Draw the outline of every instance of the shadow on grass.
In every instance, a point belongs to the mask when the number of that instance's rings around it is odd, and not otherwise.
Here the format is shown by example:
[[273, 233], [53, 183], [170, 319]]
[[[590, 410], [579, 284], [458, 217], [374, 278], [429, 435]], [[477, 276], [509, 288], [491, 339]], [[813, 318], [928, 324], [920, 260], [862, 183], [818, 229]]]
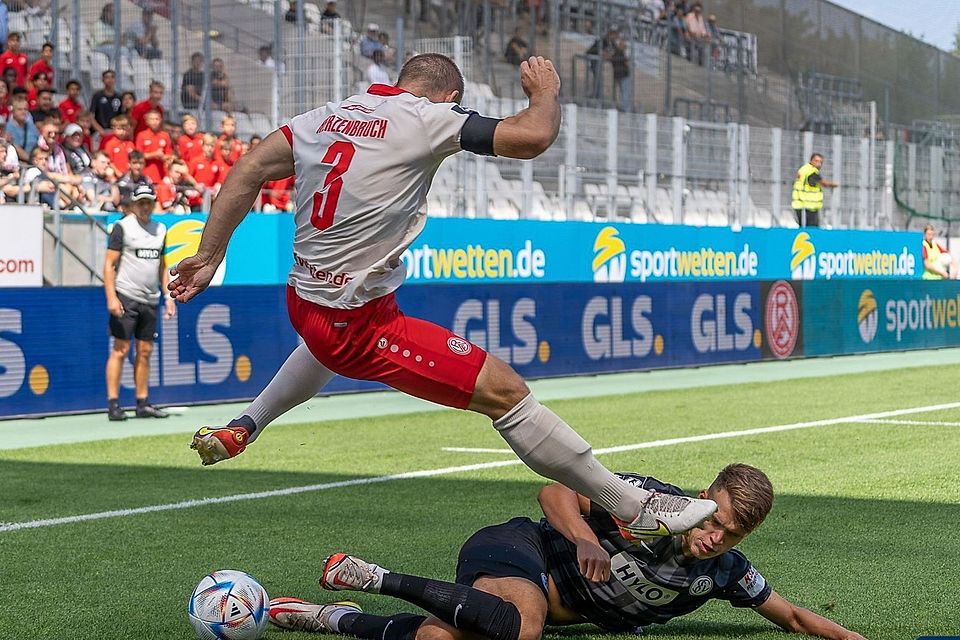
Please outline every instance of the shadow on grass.
[[[483, 479], [458, 475], [385, 482], [11, 532], [0, 534], [0, 600], [14, 605], [0, 610], [0, 638], [192, 638], [183, 613], [186, 598], [195, 583], [208, 571], [221, 568], [244, 569], [261, 579], [270, 594], [323, 599], [315, 581], [323, 557], [335, 551], [349, 551], [398, 571], [452, 579], [459, 545], [476, 529], [520, 515], [539, 518], [536, 495], [541, 483], [498, 480], [487, 470]], [[937, 621], [926, 633], [947, 633], [960, 627], [957, 610], [947, 595], [960, 592], [960, 580], [953, 570], [954, 544], [944, 532], [960, 520], [960, 505], [778, 494], [772, 516], [740, 546], [778, 592], [819, 613], [837, 619], [874, 640], [908, 637], [917, 620]], [[7, 462], [0, 462], [0, 522], [12, 522], [283, 488], [323, 484], [353, 479], [342, 475], [260, 471], [229, 468], [199, 469]], [[648, 631], [653, 636], [712, 638], [784, 638], [771, 623], [720, 604]], [[404, 605], [389, 599], [359, 593], [357, 599], [372, 613], [396, 613]], [[933, 588], [897, 586], [906, 568]], [[550, 631], [553, 637], [583, 637], [591, 632], [587, 626]], [[272, 632], [268, 637], [296, 638], [300, 636]], [[69, 630], [57, 622], [70, 619]], [[915, 523], [900, 535], [904, 523]]]

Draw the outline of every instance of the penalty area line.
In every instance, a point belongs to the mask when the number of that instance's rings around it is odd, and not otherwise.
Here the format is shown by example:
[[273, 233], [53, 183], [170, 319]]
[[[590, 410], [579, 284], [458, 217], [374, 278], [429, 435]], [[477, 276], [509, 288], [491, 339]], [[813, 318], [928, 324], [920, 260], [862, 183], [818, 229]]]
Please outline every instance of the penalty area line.
[[[521, 460], [513, 459], [422, 470], [385, 475], [226, 496], [188, 500], [170, 503], [21, 522], [0, 524], [0, 533], [93, 521], [245, 501], [288, 496], [311, 492], [411, 479], [432, 477], [518, 465], [522, 464]], [[860, 423], [913, 414], [960, 408], [960, 402], [932, 405], [850, 416], [739, 430], [673, 438], [595, 449], [593, 453], [600, 455], [691, 443], [734, 438], [851, 423]]]

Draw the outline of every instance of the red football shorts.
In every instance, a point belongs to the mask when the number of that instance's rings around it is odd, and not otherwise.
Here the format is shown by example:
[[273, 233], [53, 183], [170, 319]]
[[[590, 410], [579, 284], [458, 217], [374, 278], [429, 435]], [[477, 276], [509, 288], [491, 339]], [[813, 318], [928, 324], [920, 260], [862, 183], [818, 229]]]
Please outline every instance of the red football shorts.
[[487, 355], [484, 350], [439, 325], [404, 315], [398, 307], [393, 293], [354, 309], [339, 309], [324, 307], [302, 299], [288, 285], [287, 294], [288, 313], [294, 328], [320, 363], [337, 374], [360, 380], [378, 381], [411, 395], [450, 407], [465, 409], [470, 403], [479, 374]]

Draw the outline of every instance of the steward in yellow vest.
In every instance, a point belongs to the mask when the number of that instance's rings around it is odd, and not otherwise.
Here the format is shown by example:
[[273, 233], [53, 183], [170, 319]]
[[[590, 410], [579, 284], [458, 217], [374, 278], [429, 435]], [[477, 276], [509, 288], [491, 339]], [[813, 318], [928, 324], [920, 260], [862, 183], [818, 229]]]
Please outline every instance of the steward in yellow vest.
[[922, 253], [924, 268], [922, 278], [928, 280], [935, 280], [950, 279], [949, 266], [951, 261], [950, 255], [943, 246], [935, 241], [935, 234], [934, 227], [928, 224], [924, 228], [924, 236], [922, 248]]
[[823, 162], [823, 156], [815, 152], [808, 162], [799, 168], [793, 185], [791, 205], [795, 212], [798, 224], [802, 227], [806, 226], [819, 227], [819, 213], [823, 206], [823, 187], [835, 187], [839, 184], [825, 179], [820, 174]]

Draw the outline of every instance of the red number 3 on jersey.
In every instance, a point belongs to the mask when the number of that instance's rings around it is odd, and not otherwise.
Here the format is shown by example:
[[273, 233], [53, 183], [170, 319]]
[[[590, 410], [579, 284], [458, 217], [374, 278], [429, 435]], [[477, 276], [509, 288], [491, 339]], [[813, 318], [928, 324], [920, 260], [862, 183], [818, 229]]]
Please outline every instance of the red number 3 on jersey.
[[325, 165], [332, 165], [325, 178], [323, 190], [314, 193], [311, 219], [311, 223], [319, 230], [323, 231], [332, 225], [342, 186], [342, 176], [348, 169], [356, 151], [354, 143], [343, 141], [337, 141], [330, 146], [320, 162]]

